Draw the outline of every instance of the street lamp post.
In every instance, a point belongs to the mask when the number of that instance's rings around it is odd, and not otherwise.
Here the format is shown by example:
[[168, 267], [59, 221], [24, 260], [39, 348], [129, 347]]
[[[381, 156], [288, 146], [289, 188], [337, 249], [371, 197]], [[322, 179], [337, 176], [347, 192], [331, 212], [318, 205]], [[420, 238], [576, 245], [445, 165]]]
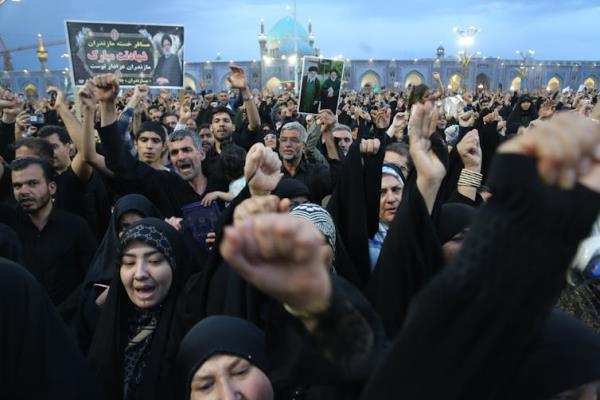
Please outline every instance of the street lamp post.
[[479, 31], [479, 29], [472, 26], [465, 29], [458, 28], [454, 28], [454, 32], [459, 35], [458, 44], [462, 49], [459, 53], [458, 60], [462, 68], [463, 78], [463, 90], [467, 91], [467, 84], [466, 84], [468, 73], [468, 67], [475, 53], [469, 54], [468, 49], [473, 45], [475, 37]]
[[525, 88], [529, 88], [527, 78], [528, 78], [529, 68], [530, 67], [529, 62], [530, 58], [535, 54], [535, 50], [530, 49], [526, 52], [518, 50], [515, 53], [522, 57], [522, 61], [518, 70], [522, 80], [522, 84]]
[[294, 58], [293, 56], [294, 61], [293, 66], [294, 64], [294, 92], [298, 94], [298, 62], [297, 58], [298, 52], [298, 40], [297, 23], [298, 25], [297, 18], [297, 4], [296, 0], [294, 0], [294, 12], [293, 10], [294, 16]]

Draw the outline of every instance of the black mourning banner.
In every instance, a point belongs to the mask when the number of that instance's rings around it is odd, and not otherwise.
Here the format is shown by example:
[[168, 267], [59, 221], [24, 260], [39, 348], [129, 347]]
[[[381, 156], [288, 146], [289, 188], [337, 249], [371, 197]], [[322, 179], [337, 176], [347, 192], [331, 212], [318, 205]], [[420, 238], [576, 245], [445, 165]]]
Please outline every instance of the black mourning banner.
[[113, 73], [119, 76], [120, 84], [125, 87], [140, 84], [163, 88], [183, 88], [184, 32], [183, 26], [149, 25], [66, 21], [67, 40], [69, 45], [73, 78], [76, 86], [84, 85], [87, 79], [99, 74]]

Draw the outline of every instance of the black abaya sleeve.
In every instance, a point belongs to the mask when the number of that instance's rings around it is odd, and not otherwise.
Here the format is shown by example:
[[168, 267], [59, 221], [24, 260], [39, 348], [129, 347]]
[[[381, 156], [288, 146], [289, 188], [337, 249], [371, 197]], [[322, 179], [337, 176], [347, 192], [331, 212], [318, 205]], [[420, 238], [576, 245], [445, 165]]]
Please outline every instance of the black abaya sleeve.
[[600, 208], [600, 195], [580, 186], [568, 192], [545, 186], [537, 174], [535, 160], [520, 155], [497, 155], [489, 179], [494, 196], [480, 211], [455, 261], [444, 269], [413, 302], [404, 326], [389, 352], [377, 368], [364, 394], [363, 399], [396, 398], [399, 392], [403, 399], [503, 399], [516, 397], [507, 396], [533, 342], [539, 335], [548, 312], [556, 301], [564, 282], [564, 275], [580, 240], [587, 236]]
[[485, 182], [491, 165], [492, 160], [498, 147], [504, 139], [498, 132], [497, 128], [498, 122], [494, 122], [490, 124], [483, 124], [479, 132], [479, 136], [482, 153], [482, 165], [481, 172], [483, 176], [483, 182]]
[[358, 398], [362, 388], [385, 347], [386, 339], [381, 322], [369, 303], [354, 286], [341, 278], [332, 275], [332, 294], [331, 305], [328, 311], [320, 317], [317, 327], [312, 333], [308, 332], [301, 321], [288, 314], [280, 304], [273, 303], [266, 328], [266, 348], [270, 369], [270, 378], [279, 392], [289, 393], [300, 388], [306, 389], [310, 399], [316, 398], [339, 399], [348, 400]]
[[[337, 234], [343, 247], [339, 246], [336, 250], [336, 272], [362, 290], [365, 287], [370, 277], [370, 265], [368, 241], [377, 231], [378, 227], [379, 194], [380, 190], [384, 152], [383, 145], [375, 156], [363, 158], [360, 149], [360, 142], [356, 141], [352, 145], [344, 161], [338, 177], [338, 184], [328, 206], [329, 211], [336, 226]], [[345, 248], [350, 259], [344, 260], [341, 252]]]
[[37, 398], [52, 399], [102, 399], [100, 388], [94, 379], [84, 359], [45, 292], [36, 281], [24, 268], [5, 259], [0, 259], [0, 337], [0, 385], [2, 393], [0, 397], [8, 399], [33, 399]]

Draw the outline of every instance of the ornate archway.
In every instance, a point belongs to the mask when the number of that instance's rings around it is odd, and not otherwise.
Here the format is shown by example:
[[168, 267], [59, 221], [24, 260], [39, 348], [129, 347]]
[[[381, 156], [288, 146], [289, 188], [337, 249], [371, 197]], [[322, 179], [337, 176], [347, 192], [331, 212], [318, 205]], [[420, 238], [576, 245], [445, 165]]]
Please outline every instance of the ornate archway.
[[369, 70], [362, 75], [360, 82], [360, 87], [363, 88], [367, 86], [374, 88], [380, 85], [380, 76], [375, 72], [371, 70]]
[[271, 77], [266, 83], [266, 85], [265, 85], [267, 89], [274, 93], [279, 93], [280, 91], [281, 81], [276, 77]]
[[548, 80], [547, 86], [547, 90], [549, 91], [553, 91], [557, 90], [561, 88], [561, 78], [558, 76], [556, 75], [554, 76]]
[[478, 88], [481, 84], [483, 87], [483, 89], [490, 89], [491, 86], [490, 83], [491, 82], [489, 76], [484, 73], [481, 73], [477, 75], [476, 80], [476, 85]]
[[462, 78], [463, 79], [461, 75], [457, 73], [456, 73], [451, 76], [451, 77], [448, 84], [449, 88], [455, 92], [456, 92], [460, 91], [462, 82]]
[[583, 83], [586, 88], [591, 89], [596, 89], [598, 86], [598, 79], [594, 76], [592, 75], [585, 79], [584, 83]]
[[417, 85], [422, 84], [426, 81], [425, 80], [422, 74], [417, 71], [411, 71], [408, 75], [407, 73], [404, 84], [405, 89], [410, 84], [412, 84], [412, 86], [416, 86]]
[[191, 75], [186, 73], [184, 76], [184, 80], [183, 84], [184, 88], [188, 88], [193, 90], [195, 93], [197, 89], [196, 81]]
[[28, 100], [32, 100], [37, 98], [38, 96], [38, 90], [37, 86], [33, 83], [32, 82], [28, 82], [23, 85], [22, 86], [22, 91], [25, 95]]
[[228, 80], [228, 77], [232, 74], [228, 73], [221, 79], [221, 84], [220, 89], [228, 91], [231, 87], [231, 85]]
[[521, 89], [522, 79], [520, 76], [516, 76], [511, 82], [510, 90], [513, 91], [517, 91]]

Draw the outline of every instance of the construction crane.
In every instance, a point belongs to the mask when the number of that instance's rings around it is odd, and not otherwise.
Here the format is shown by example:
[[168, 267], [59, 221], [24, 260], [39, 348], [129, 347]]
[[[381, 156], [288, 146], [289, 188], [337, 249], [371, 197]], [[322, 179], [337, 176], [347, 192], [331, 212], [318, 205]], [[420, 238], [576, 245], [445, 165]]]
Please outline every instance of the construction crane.
[[1, 36], [0, 37], [0, 54], [3, 58], [4, 71], [13, 71], [13, 67], [11, 59], [11, 53], [28, 50], [37, 49], [38, 57], [42, 65], [42, 69], [45, 69], [45, 64], [47, 60], [48, 55], [44, 47], [48, 47], [66, 44], [65, 40], [60, 40], [52, 41], [45, 43], [43, 42], [41, 34], [38, 34], [38, 43], [9, 49], [6, 46]]

